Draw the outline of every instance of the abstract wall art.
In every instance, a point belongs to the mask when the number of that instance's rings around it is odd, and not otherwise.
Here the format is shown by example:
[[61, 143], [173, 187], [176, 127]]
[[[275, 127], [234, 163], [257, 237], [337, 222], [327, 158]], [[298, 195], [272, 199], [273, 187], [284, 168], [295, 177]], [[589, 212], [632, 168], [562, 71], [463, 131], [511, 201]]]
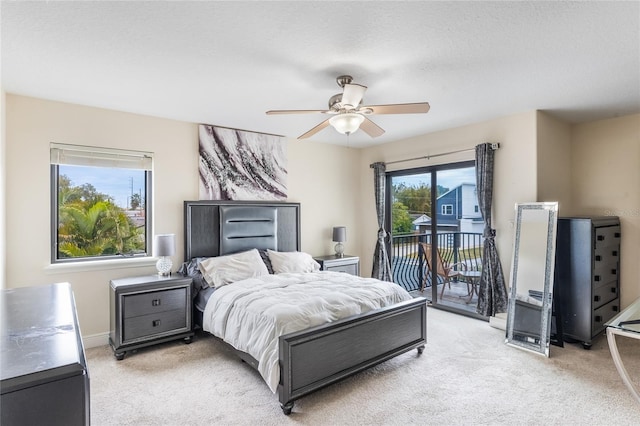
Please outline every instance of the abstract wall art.
[[201, 124], [199, 128], [199, 195], [201, 200], [285, 200], [287, 196], [287, 163], [286, 140], [283, 136], [272, 135]]

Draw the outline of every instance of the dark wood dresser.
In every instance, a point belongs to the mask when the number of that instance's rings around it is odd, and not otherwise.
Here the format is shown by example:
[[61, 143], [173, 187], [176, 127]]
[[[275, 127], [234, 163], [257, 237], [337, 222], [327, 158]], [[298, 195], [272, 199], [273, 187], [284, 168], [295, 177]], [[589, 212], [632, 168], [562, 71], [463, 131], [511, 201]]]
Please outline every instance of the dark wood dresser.
[[89, 377], [73, 295], [68, 283], [2, 290], [0, 294], [1, 334], [0, 373], [1, 377], [0, 424], [7, 425], [88, 425], [90, 420]]
[[565, 340], [581, 342], [586, 350], [590, 348], [594, 338], [604, 332], [606, 323], [620, 311], [619, 277], [621, 232], [619, 218], [613, 217], [566, 217], [558, 219], [557, 230], [555, 276], [556, 307], [562, 319], [563, 332]]

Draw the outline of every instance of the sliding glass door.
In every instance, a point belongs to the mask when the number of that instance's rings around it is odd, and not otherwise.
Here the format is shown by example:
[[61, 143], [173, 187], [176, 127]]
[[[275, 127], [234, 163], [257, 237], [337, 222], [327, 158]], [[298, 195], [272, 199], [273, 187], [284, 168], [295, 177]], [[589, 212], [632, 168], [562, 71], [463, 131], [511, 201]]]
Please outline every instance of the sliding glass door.
[[476, 317], [477, 291], [481, 268], [483, 221], [478, 207], [475, 177], [475, 162], [467, 162], [391, 172], [387, 172], [387, 209], [388, 227], [391, 233], [390, 254], [394, 281], [409, 291], [424, 295], [436, 306]]

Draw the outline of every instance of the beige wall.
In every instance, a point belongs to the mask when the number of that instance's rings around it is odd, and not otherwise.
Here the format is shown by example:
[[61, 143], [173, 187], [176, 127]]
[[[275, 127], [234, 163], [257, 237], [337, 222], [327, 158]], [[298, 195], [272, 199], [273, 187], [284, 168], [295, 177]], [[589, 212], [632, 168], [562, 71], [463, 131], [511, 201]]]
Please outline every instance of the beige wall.
[[[536, 201], [536, 112], [529, 112], [421, 136], [405, 140], [364, 149], [360, 158], [362, 210], [361, 245], [363, 276], [371, 273], [373, 253], [378, 229], [375, 212], [375, 203], [373, 195], [373, 172], [368, 165], [377, 161], [388, 162], [471, 148], [480, 143], [487, 142], [499, 142], [501, 147], [495, 154], [493, 221], [492, 225], [496, 230], [497, 248], [507, 280], [510, 272], [513, 230], [514, 207], [516, 202], [525, 202]], [[470, 160], [475, 158], [474, 150], [452, 155], [396, 164], [387, 167], [389, 171]]]
[[289, 201], [301, 202], [302, 242], [302, 250], [315, 255], [334, 253], [334, 244], [332, 240], [332, 227], [343, 225], [347, 227], [347, 240], [344, 244], [346, 253], [358, 255], [360, 235], [359, 217], [362, 213], [360, 208], [359, 171], [356, 165], [361, 154], [358, 150], [330, 144], [296, 140], [292, 139], [288, 144], [289, 164]]
[[570, 215], [572, 210], [571, 201], [571, 126], [542, 112], [537, 112], [537, 186], [538, 190], [537, 201], [544, 202], [558, 201], [559, 205], [559, 215]]
[[620, 217], [622, 233], [621, 261], [621, 303], [624, 308], [640, 296], [640, 114], [573, 126], [571, 141], [571, 173], [572, 203], [575, 214], [607, 216], [615, 215]]
[[[154, 153], [154, 233], [175, 233], [178, 242], [183, 241], [183, 201], [198, 199], [198, 136], [196, 124], [30, 98], [8, 94], [6, 100], [7, 145], [6, 150], [6, 172], [10, 177], [6, 189], [7, 246], [6, 261], [7, 287], [29, 286], [68, 281], [73, 285], [83, 336], [96, 339], [98, 343], [105, 344], [109, 325], [109, 279], [155, 273], [154, 262], [119, 262], [109, 265], [50, 266], [50, 212], [49, 143], [54, 142], [150, 151]], [[331, 228], [335, 225], [347, 225], [349, 242], [358, 240], [357, 218], [359, 213], [358, 204], [358, 172], [352, 165], [357, 163], [358, 151], [333, 145], [295, 141], [288, 141], [288, 174], [289, 200], [302, 203], [302, 249], [314, 255], [332, 253]], [[182, 261], [183, 251], [179, 244], [173, 267]]]
[[5, 265], [6, 259], [6, 209], [5, 205], [6, 183], [6, 163], [5, 159], [6, 155], [6, 117], [5, 113], [6, 107], [6, 94], [0, 86], [0, 289], [6, 288], [6, 269]]

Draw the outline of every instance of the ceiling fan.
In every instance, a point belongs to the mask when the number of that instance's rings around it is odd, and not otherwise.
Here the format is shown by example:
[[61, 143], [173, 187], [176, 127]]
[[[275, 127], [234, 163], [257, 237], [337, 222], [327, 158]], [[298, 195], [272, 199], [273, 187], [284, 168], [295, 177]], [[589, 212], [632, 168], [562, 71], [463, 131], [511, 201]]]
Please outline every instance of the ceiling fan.
[[337, 83], [344, 91], [329, 98], [329, 110], [270, 110], [265, 113], [269, 115], [284, 114], [297, 114], [320, 113], [333, 115], [297, 138], [304, 139], [312, 136], [330, 125], [340, 133], [349, 135], [360, 128], [371, 137], [381, 136], [385, 131], [366, 116], [376, 114], [400, 114], [427, 113], [431, 107], [428, 102], [398, 104], [377, 105], [361, 106], [363, 97], [368, 87], [358, 84], [352, 83], [353, 79], [350, 75], [343, 75], [336, 78]]

